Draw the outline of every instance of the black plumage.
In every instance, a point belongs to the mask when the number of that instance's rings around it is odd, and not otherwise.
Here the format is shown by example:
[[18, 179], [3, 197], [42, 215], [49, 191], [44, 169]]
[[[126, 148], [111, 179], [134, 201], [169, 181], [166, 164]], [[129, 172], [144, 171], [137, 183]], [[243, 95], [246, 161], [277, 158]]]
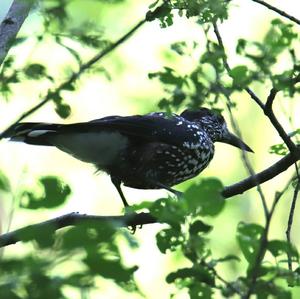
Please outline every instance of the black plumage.
[[172, 192], [178, 193], [170, 187], [198, 175], [209, 164], [214, 154], [214, 142], [225, 142], [248, 151], [253, 151], [244, 143], [228, 131], [224, 117], [206, 108], [201, 108], [197, 110], [186, 110], [180, 115], [157, 112], [144, 115], [128, 116], [110, 116], [88, 122], [71, 124], [27, 123], [18, 123], [4, 135], [14, 141], [21, 141], [29, 144], [38, 145], [55, 146], [80, 160], [94, 164], [98, 170], [103, 170], [109, 174], [121, 197], [124, 205], [128, 205], [120, 187], [121, 183], [127, 186], [140, 189], [157, 189], [164, 188]]

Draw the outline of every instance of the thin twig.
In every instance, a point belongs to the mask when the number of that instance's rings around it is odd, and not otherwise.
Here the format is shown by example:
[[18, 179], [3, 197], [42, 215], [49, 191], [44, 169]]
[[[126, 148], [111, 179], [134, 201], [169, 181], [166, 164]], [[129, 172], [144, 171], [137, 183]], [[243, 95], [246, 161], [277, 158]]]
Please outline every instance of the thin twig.
[[275, 209], [279, 201], [283, 195], [287, 190], [291, 182], [291, 179], [286, 185], [281, 192], [277, 192], [275, 193], [275, 197], [270, 210], [266, 219], [266, 223], [261, 237], [258, 251], [256, 257], [254, 265], [248, 276], [250, 280], [250, 282], [248, 290], [246, 294], [241, 298], [244, 299], [249, 299], [254, 290], [255, 286], [259, 273], [259, 269], [262, 262], [264, 258], [268, 241], [268, 235], [272, 218], [275, 211]]
[[[293, 223], [294, 211], [295, 211], [296, 203], [298, 196], [300, 185], [300, 179], [298, 167], [296, 163], [295, 164], [296, 171], [297, 177], [297, 183], [294, 190], [293, 197], [289, 214], [287, 227], [286, 231], [286, 235], [287, 241], [289, 245], [289, 249], [293, 248], [292, 247], [291, 236], [291, 231]], [[288, 267], [291, 272], [292, 270], [292, 260], [290, 252], [290, 250], [287, 251]]]
[[265, 2], [266, 1], [258, 0], [250, 0], [252, 1], [260, 4], [268, 8], [268, 9], [273, 11], [284, 17], [297, 24], [300, 25], [300, 20], [292, 16], [272, 5]]
[[[227, 72], [230, 73], [231, 69], [227, 60], [224, 44], [216, 23], [213, 23], [214, 31], [218, 41], [219, 46], [220, 46], [223, 52], [222, 61], [223, 59], [223, 64]], [[233, 129], [236, 135], [241, 139], [242, 139], [241, 132], [233, 116], [231, 109], [231, 100], [229, 96], [225, 90], [224, 94], [227, 99], [227, 109], [229, 113]], [[245, 167], [250, 175], [254, 178], [255, 178], [255, 172], [244, 150], [242, 152], [242, 159], [245, 166]], [[268, 209], [267, 205], [266, 200], [259, 182], [257, 182], [256, 186], [263, 206], [265, 217], [267, 217], [268, 213]]]
[[[259, 194], [262, 204], [264, 212], [266, 219], [268, 216], [268, 211], [267, 202], [261, 187], [260, 183], [257, 181], [256, 180], [256, 185], [257, 191]], [[243, 149], [242, 151], [242, 159], [247, 170], [251, 177], [254, 178], [256, 177], [256, 174], [251, 164], [245, 151]], [[237, 124], [234, 119], [231, 109], [229, 104], [228, 103], [227, 107], [230, 116], [233, 129], [236, 135], [242, 140], [241, 132]]]
[[214, 276], [215, 277], [219, 280], [229, 288], [235, 293], [241, 295], [242, 295], [241, 291], [231, 283], [229, 282], [220, 275], [216, 270], [214, 266], [204, 260], [201, 260], [200, 263], [200, 265], [206, 268], [212, 272]]
[[[217, 38], [218, 43], [220, 46], [223, 52], [223, 63], [226, 70], [230, 75], [231, 71], [231, 67], [229, 65], [226, 57], [225, 48], [223, 41], [216, 23], [213, 23], [213, 26], [215, 34]], [[264, 109], [264, 105], [262, 101], [259, 98], [251, 89], [247, 87], [245, 90], [256, 103], [263, 109]]]
[[80, 76], [84, 72], [101, 59], [103, 58], [124, 42], [136, 31], [147, 21], [144, 19], [139, 22], [130, 30], [124, 35], [115, 42], [111, 44], [103, 50], [97, 54], [85, 63], [81, 65], [78, 71], [73, 73], [69, 78], [53, 90], [49, 89], [44, 99], [36, 105], [25, 112], [12, 124], [4, 131], [0, 135], [0, 140], [5, 137], [5, 134], [13, 127], [18, 123], [30, 115], [35, 112], [47, 103], [53, 99], [53, 95], [58, 93], [68, 86], [74, 83]]
[[16, 36], [29, 13], [35, 1], [31, 0], [14, 0], [11, 5], [9, 10], [7, 14], [4, 18], [0, 25], [0, 66], [1, 66], [11, 47], [12, 46]]
[[279, 91], [274, 88], [272, 88], [267, 99], [265, 106], [263, 110], [265, 114], [269, 119], [273, 126], [276, 130], [288, 148], [291, 153], [295, 153], [298, 150], [296, 146], [293, 142], [290, 137], [285, 131], [277, 119], [272, 109], [273, 103], [278, 92]]
[[[291, 153], [296, 157], [299, 150], [285, 131], [277, 119], [273, 111], [272, 106], [275, 98], [278, 92], [275, 88], [272, 88], [270, 92], [265, 105], [263, 103], [255, 94], [250, 88], [244, 88], [247, 92], [256, 103], [260, 106], [264, 113], [269, 119], [271, 123], [279, 135], [287, 146]], [[224, 44], [218, 28], [216, 23], [213, 23], [213, 27], [219, 44], [223, 51], [223, 62], [226, 70], [230, 74], [231, 69], [227, 61]], [[292, 78], [294, 84], [298, 83], [300, 79], [300, 73], [296, 77]]]

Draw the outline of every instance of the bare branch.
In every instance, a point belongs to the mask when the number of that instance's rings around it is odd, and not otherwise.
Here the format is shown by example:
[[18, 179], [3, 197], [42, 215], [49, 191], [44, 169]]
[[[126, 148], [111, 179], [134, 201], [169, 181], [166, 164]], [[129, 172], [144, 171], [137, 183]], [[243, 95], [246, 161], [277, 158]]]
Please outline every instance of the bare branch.
[[278, 92], [279, 91], [274, 88], [272, 88], [267, 99], [265, 106], [263, 110], [265, 114], [269, 119], [272, 124], [282, 139], [287, 146], [290, 152], [293, 153], [297, 151], [298, 150], [296, 146], [293, 142], [290, 137], [285, 131], [281, 125], [278, 121], [273, 111], [272, 106], [276, 96]]
[[222, 195], [226, 198], [228, 198], [238, 194], [241, 194], [246, 191], [256, 186], [257, 183], [261, 184], [273, 178], [286, 170], [291, 166], [298, 160], [300, 160], [300, 154], [298, 150], [295, 157], [290, 153], [280, 160], [268, 168], [258, 173], [254, 176], [250, 176], [243, 180], [230, 186], [225, 187], [223, 191], [222, 190]]
[[78, 224], [88, 223], [89, 224], [95, 223], [100, 225], [107, 222], [114, 223], [118, 227], [122, 227], [135, 226], [147, 224], [156, 223], [157, 221], [153, 216], [148, 213], [142, 213], [136, 214], [136, 213], [119, 216], [106, 216], [88, 215], [76, 213], [70, 213], [36, 224], [27, 226], [9, 233], [4, 234], [0, 236], [0, 247], [2, 247], [17, 243], [17, 242], [21, 241], [22, 234], [26, 231], [30, 230], [31, 228], [35, 230], [42, 230], [47, 227], [52, 226], [56, 230], [64, 227], [71, 226]]
[[[92, 223], [115, 222], [117, 226], [122, 227], [144, 225], [144, 224], [159, 223], [150, 213], [131, 214], [119, 216], [107, 216], [85, 215], [75, 213], [71, 213], [37, 224], [28, 226], [9, 233], [4, 234], [0, 236], [0, 247], [2, 247], [19, 242], [24, 231], [32, 227], [36, 229], [42, 229], [51, 224], [56, 230], [68, 226], [75, 225], [79, 223]], [[251, 176], [244, 180], [233, 185], [224, 188], [222, 194], [224, 198], [229, 198], [241, 193], [254, 187], [259, 183], [262, 183], [271, 179], [295, 163], [294, 158], [291, 153], [290, 153], [272, 166], [262, 172], [255, 175], [255, 177]], [[271, 209], [269, 215], [273, 213]], [[298, 159], [300, 159], [300, 155], [299, 153]]]
[[[287, 146], [290, 151], [293, 155], [297, 156], [296, 152], [299, 150], [285, 131], [277, 119], [273, 111], [272, 106], [276, 96], [279, 91], [274, 88], [271, 89], [265, 105], [263, 103], [250, 88], [246, 87], [245, 90], [256, 103], [260, 106], [264, 113], [269, 119], [271, 123]], [[226, 70], [230, 74], [231, 69], [227, 61], [224, 44], [218, 28], [216, 23], [213, 23], [213, 28], [219, 44], [222, 49], [224, 53], [223, 58], [223, 63]], [[295, 85], [300, 81], [300, 74], [294, 78], [292, 80]]]
[[34, 3], [34, 0], [14, 0], [7, 14], [3, 20], [0, 25], [0, 67], [3, 62], [8, 52], [12, 45], [15, 38], [21, 27], [23, 23], [27, 17]]
[[[249, 174], [252, 178], [255, 178], [255, 172], [251, 164], [245, 151], [243, 150], [241, 155], [245, 166]], [[264, 194], [259, 182], [257, 180], [256, 182], [257, 192], [258, 192], [261, 199], [262, 204], [264, 211], [265, 217], [269, 216], [268, 215], [268, 211], [267, 202], [265, 198]], [[235, 121], [231, 110], [230, 105], [227, 105], [228, 110], [230, 115], [231, 121], [235, 134], [242, 140], [241, 132], [239, 128], [237, 123]]]
[[[230, 75], [231, 69], [231, 68], [228, 63], [226, 55], [225, 48], [223, 41], [216, 23], [213, 23], [213, 26], [215, 34], [217, 38], [218, 43], [221, 48], [223, 52], [223, 63], [226, 70]], [[263, 109], [264, 109], [264, 105], [263, 103], [255, 93], [248, 87], [244, 89], [256, 103]]]
[[284, 17], [297, 24], [300, 25], [300, 20], [292, 16], [272, 5], [265, 2], [266, 1], [258, 0], [251, 0], [254, 2], [258, 3], [275, 12]]
[[255, 288], [255, 286], [259, 273], [260, 266], [264, 258], [266, 251], [268, 240], [268, 235], [272, 218], [275, 211], [275, 209], [279, 201], [287, 190], [292, 180], [292, 178], [286, 185], [283, 189], [282, 191], [278, 192], [275, 193], [275, 197], [273, 201], [272, 206], [268, 215], [264, 229], [260, 239], [259, 249], [258, 249], [255, 261], [251, 271], [248, 271], [248, 277], [250, 281], [250, 284], [247, 293], [241, 298], [244, 299], [249, 299]]
[[[292, 202], [289, 214], [287, 227], [286, 232], [286, 237], [290, 248], [292, 247], [291, 236], [291, 229], [292, 229], [294, 213], [298, 196], [299, 191], [300, 187], [300, 180], [298, 168], [297, 164], [295, 163], [296, 170], [297, 176], [297, 183], [295, 187]], [[292, 260], [290, 252], [288, 250], [288, 257], [287, 255], [288, 263], [288, 267], [292, 272]]]
[[[230, 73], [231, 69], [228, 63], [222, 38], [218, 29], [217, 23], [213, 23], [214, 31], [218, 41], [220, 47], [222, 48], [223, 52], [223, 64], [228, 73]], [[229, 95], [226, 91], [224, 93], [227, 99], [227, 109], [228, 109], [232, 125], [233, 128], [236, 135], [242, 140], [241, 132], [233, 116], [233, 114], [231, 110], [231, 100]], [[250, 175], [254, 178], [255, 176], [255, 172], [249, 160], [245, 151], [243, 149], [242, 154], [242, 159], [245, 166], [245, 167]], [[264, 194], [260, 185], [258, 181], [256, 184], [259, 195], [260, 196], [266, 219], [268, 215], [268, 209], [266, 200]], [[262, 104], [263, 105], [260, 101], [252, 91], [249, 89], [251, 94], [255, 96], [254, 99], [256, 99], [257, 98], [258, 104]]]
[[80, 76], [83, 73], [90, 68], [90, 67], [103, 58], [124, 42], [136, 31], [146, 22], [146, 19], [141, 20], [143, 21], [138, 22], [135, 26], [119, 39], [115, 42], [111, 44], [103, 50], [97, 54], [85, 63], [81, 65], [78, 71], [73, 73], [69, 78], [53, 90], [49, 89], [44, 99], [36, 105], [25, 112], [12, 124], [5, 130], [0, 134], [0, 140], [5, 137], [5, 134], [13, 127], [18, 123], [27, 117], [35, 112], [42, 107], [47, 103], [52, 100], [54, 94], [56, 94], [63, 90], [67, 86], [74, 83]]

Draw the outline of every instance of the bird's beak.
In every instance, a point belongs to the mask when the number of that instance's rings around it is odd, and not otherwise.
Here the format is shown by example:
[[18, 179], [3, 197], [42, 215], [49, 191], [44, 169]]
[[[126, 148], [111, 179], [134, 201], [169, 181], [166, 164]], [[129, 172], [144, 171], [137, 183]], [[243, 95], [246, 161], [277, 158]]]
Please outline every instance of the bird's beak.
[[240, 139], [232, 133], [229, 132], [222, 138], [221, 142], [223, 142], [239, 148], [246, 151], [250, 152], [254, 152], [251, 148]]

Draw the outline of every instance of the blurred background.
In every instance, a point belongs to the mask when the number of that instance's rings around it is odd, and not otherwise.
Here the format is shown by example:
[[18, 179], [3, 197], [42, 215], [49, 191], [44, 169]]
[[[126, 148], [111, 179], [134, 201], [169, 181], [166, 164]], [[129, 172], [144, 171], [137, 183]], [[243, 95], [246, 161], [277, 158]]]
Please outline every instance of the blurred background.
[[[110, 115], [123, 115], [142, 114], [159, 110], [157, 104], [165, 95], [164, 87], [156, 80], [150, 80], [147, 74], [160, 71], [164, 66], [172, 67], [183, 75], [194, 68], [199, 55], [205, 51], [205, 38], [202, 28], [192, 20], [175, 16], [174, 26], [161, 28], [158, 21], [148, 22], [129, 39], [97, 64], [99, 72], [82, 76], [75, 92], [64, 92], [63, 98], [72, 108], [71, 115], [65, 120], [60, 118], [54, 110], [54, 105], [50, 102], [25, 121], [58, 122], [66, 123], [86, 121]], [[0, 193], [1, 224], [3, 232], [49, 219], [67, 213], [77, 211], [81, 213], [100, 215], [119, 215], [123, 213], [122, 205], [117, 192], [106, 174], [95, 174], [95, 168], [77, 160], [54, 148], [32, 146], [3, 140], [0, 146], [0, 168], [9, 179], [12, 192], [8, 194]], [[183, 258], [175, 254], [162, 255], [156, 247], [155, 235], [162, 225], [154, 224], [138, 229], [134, 235], [140, 246], [136, 249], [124, 248], [123, 254], [128, 265], [139, 265], [135, 277], [145, 297], [151, 299], [165, 299], [174, 291], [174, 286], [165, 283], [165, 275], [186, 262]], [[78, 0], [68, 6], [68, 13], [72, 16], [73, 26], [80, 28], [88, 22], [97, 23], [105, 38], [114, 42], [144, 17], [152, 1], [124, 1], [92, 2], [88, 5]], [[233, 94], [233, 98], [238, 104], [238, 109], [233, 109], [234, 116], [241, 129], [244, 141], [254, 149], [255, 153], [248, 155], [255, 170], [259, 172], [281, 158], [268, 152], [271, 145], [282, 142], [279, 137], [256, 104], [243, 92]], [[235, 235], [237, 224], [241, 221], [263, 223], [263, 211], [257, 191], [253, 189], [242, 195], [228, 199], [225, 211], [216, 218], [206, 219], [215, 225], [210, 237], [212, 249], [215, 256], [221, 256], [229, 252], [237, 254], [238, 250]], [[261, 40], [273, 18], [277, 17], [274, 13], [251, 1], [232, 1], [229, 19], [219, 26], [227, 50], [230, 66], [238, 65], [242, 60], [235, 53], [236, 41], [240, 38], [247, 40]], [[20, 67], [29, 62], [45, 63], [52, 76], [61, 80], [67, 77], [71, 70], [76, 68], [76, 63], [67, 50], [46, 39], [41, 44], [30, 38], [27, 42], [11, 50], [16, 59], [15, 63]], [[72, 194], [64, 205], [54, 210], [43, 209], [30, 211], [18, 208], [18, 193], [23, 187], [36, 188], [38, 178], [50, 174], [60, 177], [71, 186]], [[16, 120], [18, 116], [42, 99], [45, 91], [52, 83], [48, 81], [39, 83], [28, 80], [15, 85], [9, 99], [0, 99], [0, 127], [2, 131]], [[248, 176], [241, 159], [241, 154], [238, 149], [222, 144], [217, 144], [215, 158], [200, 177], [218, 177], [226, 187]], [[288, 132], [300, 127], [299, 108], [295, 102], [279, 96], [275, 108], [278, 118]], [[92, 291], [90, 298], [142, 298], [137, 294], [127, 293], [108, 280], [99, 279], [97, 290]], [[284, 239], [291, 192], [280, 203], [272, 224], [271, 237]], [[44, 25], [40, 13], [41, 7], [36, 7], [25, 22], [18, 36], [38, 35]], [[153, 201], [158, 198], [166, 196], [166, 191], [136, 190], [123, 187], [128, 201], [132, 204], [147, 200]], [[282, 189], [292, 174], [291, 169], [263, 185], [268, 203], [272, 202], [275, 192]], [[189, 46], [196, 42], [200, 45], [189, 57], [178, 55], [170, 49], [170, 44], [184, 40]], [[299, 18], [300, 14], [296, 0], [282, 1], [268, 1]], [[244, 266], [243, 262], [224, 265], [222, 269], [230, 279]], [[28, 248], [22, 244], [17, 244], [3, 250], [5, 255], [22, 255]], [[295, 244], [300, 247], [300, 237], [297, 232], [300, 226], [297, 208], [292, 238]], [[90, 58], [95, 51], [70, 42], [73, 46], [78, 48], [84, 61]], [[270, 86], [253, 86], [254, 90], [262, 99], [266, 98]], [[0, 0], [0, 20], [4, 17], [12, 1]], [[71, 288], [64, 291], [71, 298], [78, 298]], [[176, 188], [184, 191], [192, 182], [188, 181]], [[187, 298], [187, 294], [183, 291], [175, 298]], [[224, 111], [224, 116], [229, 121], [229, 117]]]

